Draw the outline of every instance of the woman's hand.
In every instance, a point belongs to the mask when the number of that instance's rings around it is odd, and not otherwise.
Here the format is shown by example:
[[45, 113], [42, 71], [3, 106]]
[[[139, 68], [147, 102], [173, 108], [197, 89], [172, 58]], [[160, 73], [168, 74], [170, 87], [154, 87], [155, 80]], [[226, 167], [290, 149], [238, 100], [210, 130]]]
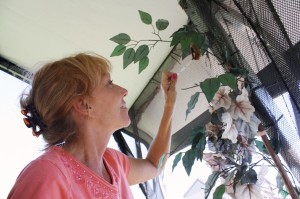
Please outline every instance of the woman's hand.
[[177, 74], [175, 73], [167, 72], [165, 71], [162, 73], [161, 86], [165, 100], [165, 106], [166, 106], [174, 108], [174, 106], [176, 101], [176, 97], [177, 93], [176, 92]]

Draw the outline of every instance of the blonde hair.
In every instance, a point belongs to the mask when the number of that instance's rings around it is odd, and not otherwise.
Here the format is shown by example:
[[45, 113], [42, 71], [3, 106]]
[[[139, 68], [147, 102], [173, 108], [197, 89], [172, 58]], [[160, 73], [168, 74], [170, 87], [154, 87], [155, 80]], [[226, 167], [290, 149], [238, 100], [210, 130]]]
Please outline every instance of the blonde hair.
[[75, 133], [76, 125], [71, 115], [71, 102], [74, 97], [79, 95], [88, 96], [98, 83], [100, 83], [102, 77], [106, 74], [110, 73], [111, 69], [111, 66], [109, 61], [103, 57], [95, 54], [80, 53], [74, 56], [67, 57], [60, 60], [49, 63], [45, 65], [35, 73], [32, 84], [32, 87], [28, 95], [23, 95], [20, 101], [21, 106], [23, 109], [29, 105], [33, 105], [40, 118], [47, 127], [42, 132], [43, 137], [47, 143], [47, 147], [61, 143], [68, 140], [73, 140]]

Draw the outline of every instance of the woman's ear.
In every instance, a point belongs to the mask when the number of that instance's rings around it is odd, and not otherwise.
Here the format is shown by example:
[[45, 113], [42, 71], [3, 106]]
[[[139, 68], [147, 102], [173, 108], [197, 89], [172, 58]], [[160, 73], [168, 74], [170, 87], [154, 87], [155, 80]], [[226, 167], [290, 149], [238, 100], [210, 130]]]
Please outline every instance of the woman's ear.
[[82, 96], [78, 96], [74, 98], [72, 102], [72, 106], [74, 111], [83, 115], [89, 116], [87, 115], [89, 115], [89, 111], [91, 108], [88, 104], [86, 98]]

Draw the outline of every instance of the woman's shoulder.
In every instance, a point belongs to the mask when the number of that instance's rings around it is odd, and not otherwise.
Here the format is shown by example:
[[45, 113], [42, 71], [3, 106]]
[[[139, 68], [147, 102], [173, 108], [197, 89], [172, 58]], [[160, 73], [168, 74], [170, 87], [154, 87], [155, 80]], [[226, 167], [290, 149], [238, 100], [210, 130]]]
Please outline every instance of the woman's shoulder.
[[55, 175], [60, 174], [64, 174], [63, 167], [63, 162], [61, 157], [61, 153], [58, 148], [54, 147], [51, 147], [36, 159], [32, 161], [25, 167], [21, 173], [28, 173], [32, 172], [34, 173], [42, 176], [46, 174], [47, 175], [51, 174], [52, 173]]
[[128, 156], [121, 152], [115, 149], [109, 148], [107, 148], [104, 154], [104, 159], [114, 168], [118, 170], [124, 170], [126, 174], [129, 172], [130, 165]]
[[105, 159], [106, 158], [110, 158], [117, 159], [119, 161], [123, 161], [124, 157], [125, 159], [129, 158], [123, 153], [115, 149], [111, 148], [107, 148], [104, 154]]
[[[60, 190], [69, 190], [70, 185], [70, 183], [63, 166], [62, 165], [58, 154], [57, 150], [49, 149], [36, 159], [32, 161], [23, 169], [19, 175], [15, 184], [9, 194], [8, 198], [30, 198], [34, 194], [38, 198], [48, 194], [48, 196], [43, 198], [69, 198], [67, 197], [59, 197], [63, 195], [66, 196], [69, 194], [69, 191], [61, 194]], [[53, 190], [50, 194], [48, 193], [49, 189]], [[49, 197], [54, 196], [56, 197]]]
[[105, 151], [105, 153], [111, 154], [114, 155], [112, 154], [117, 154], [121, 153], [121, 152], [115, 149], [107, 147]]

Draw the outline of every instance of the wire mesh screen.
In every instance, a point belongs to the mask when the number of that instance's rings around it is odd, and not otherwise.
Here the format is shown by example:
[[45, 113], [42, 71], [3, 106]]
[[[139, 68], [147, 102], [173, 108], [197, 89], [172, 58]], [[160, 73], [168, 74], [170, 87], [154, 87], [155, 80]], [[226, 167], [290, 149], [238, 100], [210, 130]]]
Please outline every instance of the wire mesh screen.
[[[289, 3], [283, 2], [274, 4], [269, 0], [252, 2], [248, 0], [233, 0], [235, 4], [240, 10], [250, 26], [256, 33], [261, 42], [264, 46], [267, 53], [282, 77], [282, 80], [290, 94], [294, 102], [299, 110], [300, 104], [300, 93], [299, 88], [300, 72], [299, 68], [300, 64], [299, 57], [296, 57], [298, 53], [294, 47], [296, 43], [300, 42], [299, 37], [295, 38], [299, 31], [300, 27], [299, 21], [289, 21], [285, 20], [285, 24], [280, 20], [282, 19], [295, 18], [292, 16], [299, 16], [300, 8], [299, 10], [300, 2], [295, 1]], [[285, 12], [287, 4], [290, 7], [298, 8], [298, 12], [294, 9]], [[289, 35], [293, 35], [294, 40], [297, 40], [294, 45]], [[275, 5], [278, 11], [280, 9], [280, 13], [276, 12]], [[246, 7], [250, 9], [245, 9]]]
[[211, 0], [187, 0], [180, 2], [193, 24], [195, 24], [200, 32], [206, 32], [211, 44], [210, 50], [218, 58], [221, 65], [225, 47], [232, 56], [229, 62], [233, 67], [246, 68], [249, 72], [249, 81], [253, 89], [253, 102], [264, 125], [270, 127], [268, 134], [271, 140], [279, 140], [281, 147], [280, 153], [288, 165], [296, 179], [300, 182], [300, 155], [297, 149], [300, 145], [298, 120], [299, 122], [300, 91], [300, 1], [289, 0], [283, 1], [259, 0], [261, 1], [243, 0], [227, 0], [223, 1]]

